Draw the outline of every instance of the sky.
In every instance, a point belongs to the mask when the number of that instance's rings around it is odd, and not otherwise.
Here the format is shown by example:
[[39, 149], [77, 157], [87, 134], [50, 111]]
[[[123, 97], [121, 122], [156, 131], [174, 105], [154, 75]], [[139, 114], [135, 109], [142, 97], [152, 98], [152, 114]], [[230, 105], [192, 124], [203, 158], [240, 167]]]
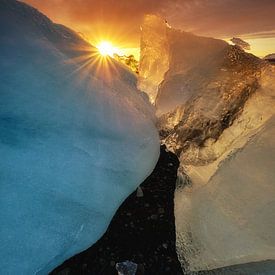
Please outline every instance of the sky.
[[157, 14], [163, 16], [171, 26], [186, 31], [190, 31], [199, 35], [209, 36], [228, 40], [234, 36], [239, 37], [251, 44], [251, 52], [259, 56], [264, 56], [275, 51], [275, 0], [25, 0], [23, 1], [37, 8], [55, 22], [63, 24], [83, 34], [94, 46], [102, 40], [108, 40], [118, 47], [123, 48], [139, 48], [140, 27], [144, 14]]

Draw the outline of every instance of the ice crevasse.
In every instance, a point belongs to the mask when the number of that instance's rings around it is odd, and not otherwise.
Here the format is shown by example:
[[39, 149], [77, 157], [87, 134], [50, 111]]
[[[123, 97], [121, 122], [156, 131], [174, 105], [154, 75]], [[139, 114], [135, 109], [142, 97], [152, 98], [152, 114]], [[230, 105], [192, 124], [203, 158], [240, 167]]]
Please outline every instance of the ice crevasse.
[[55, 24], [38, 11], [21, 2], [0, 0], [0, 161], [0, 224], [0, 268], [7, 274], [46, 274], [69, 257], [89, 247], [104, 233], [114, 213], [121, 203], [152, 171], [159, 155], [159, 140], [157, 131], [154, 126], [154, 115], [149, 104], [135, 87], [136, 78], [125, 68], [109, 58], [102, 60], [96, 55], [96, 50], [85, 42], [80, 36], [63, 26]]

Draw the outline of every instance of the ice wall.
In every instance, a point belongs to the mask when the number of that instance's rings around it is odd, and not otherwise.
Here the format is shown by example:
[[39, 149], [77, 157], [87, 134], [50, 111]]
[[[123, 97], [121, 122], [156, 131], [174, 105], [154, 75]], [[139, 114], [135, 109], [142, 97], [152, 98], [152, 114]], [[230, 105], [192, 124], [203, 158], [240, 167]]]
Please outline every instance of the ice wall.
[[0, 0], [0, 155], [1, 186], [0, 191], [0, 244], [0, 269], [6, 274], [45, 274], [71, 256], [89, 247], [103, 234], [116, 210], [122, 202], [151, 172], [158, 158], [159, 150], [158, 134], [153, 123], [153, 111], [135, 87], [136, 79], [129, 71], [111, 59], [100, 59], [95, 50], [72, 31], [62, 26], [55, 24], [36, 10], [20, 2], [9, 0]]

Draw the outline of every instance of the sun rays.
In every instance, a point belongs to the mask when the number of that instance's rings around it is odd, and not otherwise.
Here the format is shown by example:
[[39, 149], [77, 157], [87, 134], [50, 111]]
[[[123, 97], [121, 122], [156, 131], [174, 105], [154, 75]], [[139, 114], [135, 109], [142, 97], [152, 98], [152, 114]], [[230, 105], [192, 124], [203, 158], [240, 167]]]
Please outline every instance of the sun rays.
[[77, 76], [78, 81], [87, 81], [87, 80], [91, 81], [96, 78], [98, 80], [107, 84], [111, 83], [113, 79], [116, 79], [119, 73], [118, 71], [117, 61], [112, 58], [111, 55], [112, 51], [106, 50], [103, 55], [99, 50], [99, 49], [92, 46], [89, 46], [81, 48], [73, 49], [77, 54], [73, 57], [66, 60], [66, 64], [70, 64], [70, 65], [75, 67], [75, 68], [68, 77]]

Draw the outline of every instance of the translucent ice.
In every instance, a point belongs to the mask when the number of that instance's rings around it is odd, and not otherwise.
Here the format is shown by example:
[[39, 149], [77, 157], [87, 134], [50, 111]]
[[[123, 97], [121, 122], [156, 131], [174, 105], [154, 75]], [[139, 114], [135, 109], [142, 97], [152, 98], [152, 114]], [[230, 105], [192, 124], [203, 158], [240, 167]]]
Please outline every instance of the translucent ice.
[[[178, 185], [175, 194], [175, 215], [178, 256], [185, 271], [196, 271], [271, 259], [275, 260], [274, 217], [275, 209], [274, 205], [275, 189], [274, 181], [275, 151], [274, 135], [275, 131], [275, 67], [252, 55], [245, 52], [238, 47], [229, 45], [221, 40], [203, 37], [166, 27], [165, 31], [161, 28], [160, 19], [151, 16], [151, 21], [145, 20], [146, 27], [142, 34], [141, 47], [141, 58], [149, 61], [151, 56], [154, 63], [160, 64], [168, 58], [166, 72], [160, 74], [157, 69], [148, 62], [140, 62], [140, 74], [151, 76], [146, 78], [149, 96], [157, 89], [155, 103], [158, 117], [158, 124], [163, 142], [180, 157]], [[152, 47], [151, 36], [158, 38], [152, 41], [162, 41], [162, 47]], [[235, 268], [251, 268], [243, 265]], [[254, 274], [250, 271], [239, 274]]]
[[176, 192], [175, 199], [175, 210], [177, 233], [177, 244], [178, 254], [183, 262], [188, 264], [189, 270], [202, 270], [238, 264], [275, 259], [275, 203], [274, 199], [275, 191], [274, 177], [275, 153], [274, 137], [275, 131], [275, 118], [273, 117], [258, 134], [253, 137], [245, 146], [223, 162], [219, 169], [206, 185], [200, 186], [192, 186]]

